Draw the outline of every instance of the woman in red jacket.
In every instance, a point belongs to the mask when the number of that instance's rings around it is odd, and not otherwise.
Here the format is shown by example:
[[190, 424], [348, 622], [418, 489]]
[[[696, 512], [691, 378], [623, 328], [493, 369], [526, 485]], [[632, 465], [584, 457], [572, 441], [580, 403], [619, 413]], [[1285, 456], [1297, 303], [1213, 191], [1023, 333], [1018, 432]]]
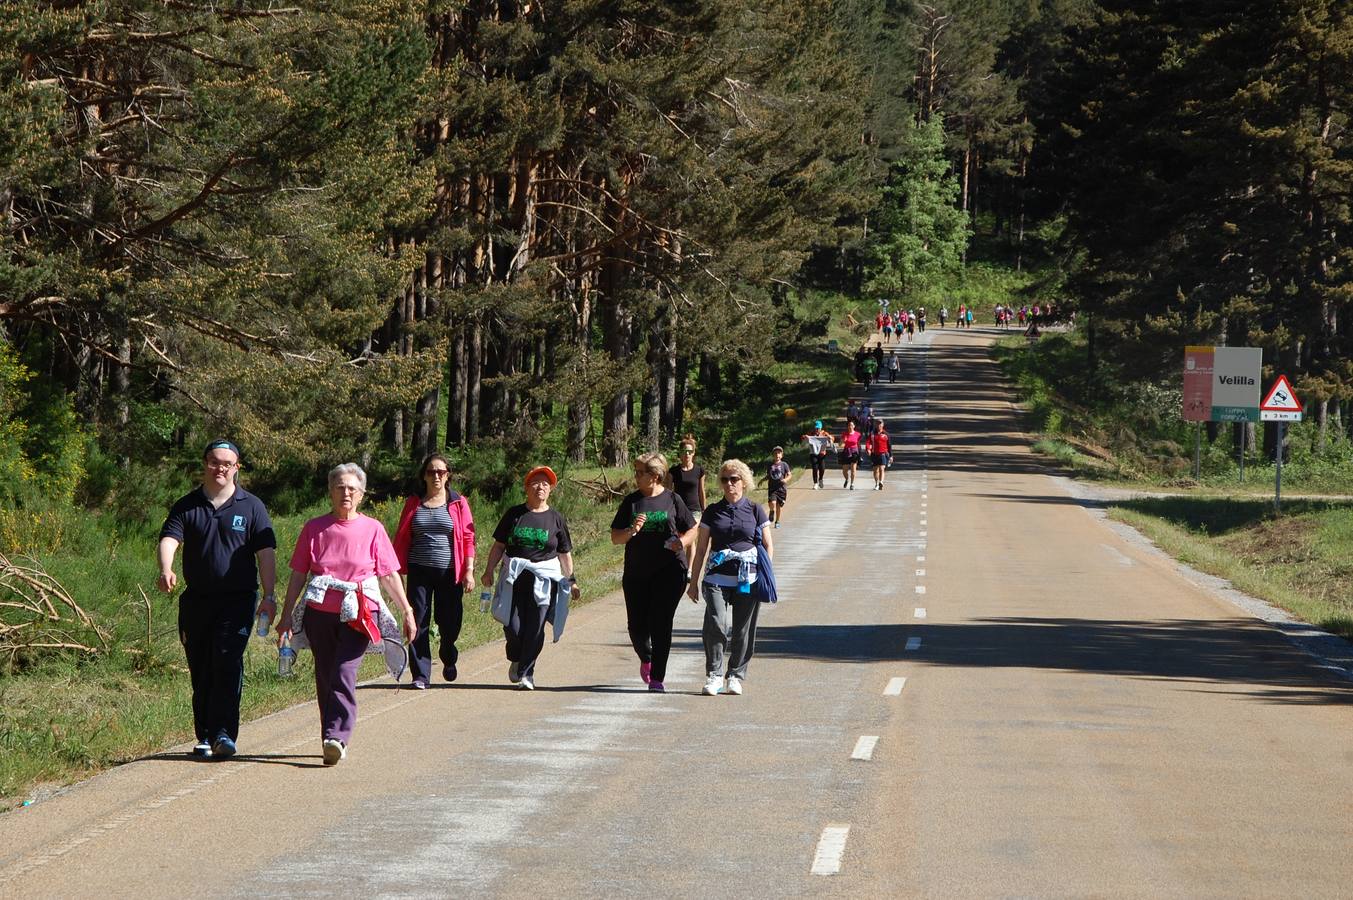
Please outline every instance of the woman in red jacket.
[[406, 501], [394, 540], [394, 547], [402, 573], [407, 574], [407, 593], [417, 621], [418, 630], [411, 644], [410, 665], [414, 689], [426, 689], [431, 677], [430, 621], [436, 621], [441, 637], [439, 652], [445, 681], [456, 680], [458, 651], [455, 646], [462, 626], [464, 592], [474, 590], [475, 528], [467, 500], [449, 487], [450, 465], [442, 454], [432, 454], [425, 459], [420, 471], [423, 484], [422, 495], [410, 496]]

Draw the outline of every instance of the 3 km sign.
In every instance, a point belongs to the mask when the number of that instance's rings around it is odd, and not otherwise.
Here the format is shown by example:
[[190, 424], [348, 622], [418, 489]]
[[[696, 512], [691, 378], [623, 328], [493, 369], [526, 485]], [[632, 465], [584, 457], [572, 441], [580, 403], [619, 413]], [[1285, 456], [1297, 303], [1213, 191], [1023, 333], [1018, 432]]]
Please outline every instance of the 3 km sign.
[[1196, 422], [1213, 421], [1260, 421], [1260, 384], [1262, 361], [1262, 348], [1188, 346], [1186, 350], [1183, 389], [1183, 420]]

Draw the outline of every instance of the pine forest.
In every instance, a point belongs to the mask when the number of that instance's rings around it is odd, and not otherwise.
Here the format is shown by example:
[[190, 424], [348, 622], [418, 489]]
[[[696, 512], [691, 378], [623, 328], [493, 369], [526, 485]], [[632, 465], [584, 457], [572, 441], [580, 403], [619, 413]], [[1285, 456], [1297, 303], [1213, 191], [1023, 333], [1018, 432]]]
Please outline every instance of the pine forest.
[[0, 27], [0, 504], [105, 503], [148, 495], [166, 468], [188, 470], [205, 439], [226, 433], [244, 445], [254, 480], [278, 486], [302, 483], [343, 459], [398, 473], [433, 449], [494, 454], [504, 468], [538, 455], [611, 467], [696, 429], [713, 443], [750, 377], [786, 348], [823, 333], [795, 302], [807, 294], [939, 302], [979, 264], [1030, 273], [1029, 295], [1075, 312], [1093, 361], [1139, 377], [1168, 381], [1187, 343], [1249, 343], [1297, 381], [1324, 440], [1343, 440], [1353, 424], [1350, 358], [1353, 8], [1333, 0], [1185, 4], [1110, 0], [733, 0], [662, 3], [643, 0], [375, 0], [198, 2], [194, 0], [4, 0]]

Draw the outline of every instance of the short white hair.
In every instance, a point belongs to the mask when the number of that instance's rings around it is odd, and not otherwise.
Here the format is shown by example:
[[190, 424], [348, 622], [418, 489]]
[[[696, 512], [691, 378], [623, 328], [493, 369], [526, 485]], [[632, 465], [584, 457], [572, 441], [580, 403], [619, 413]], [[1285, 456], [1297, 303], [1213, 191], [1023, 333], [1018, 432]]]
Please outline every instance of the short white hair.
[[328, 488], [333, 488], [344, 475], [352, 475], [357, 479], [360, 488], [364, 493], [367, 485], [367, 476], [363, 469], [355, 463], [344, 463], [333, 468], [328, 474]]

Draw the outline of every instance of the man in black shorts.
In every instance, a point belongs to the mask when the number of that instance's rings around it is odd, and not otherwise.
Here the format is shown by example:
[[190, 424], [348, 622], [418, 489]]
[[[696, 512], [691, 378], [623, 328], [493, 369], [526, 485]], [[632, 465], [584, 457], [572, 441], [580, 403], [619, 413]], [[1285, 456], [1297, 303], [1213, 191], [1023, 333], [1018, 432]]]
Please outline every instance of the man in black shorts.
[[783, 506], [787, 500], [787, 483], [791, 476], [790, 466], [783, 459], [784, 451], [782, 447], [776, 446], [773, 450], [773, 460], [768, 469], [768, 503], [771, 520], [774, 524], [774, 528], [779, 528]]

